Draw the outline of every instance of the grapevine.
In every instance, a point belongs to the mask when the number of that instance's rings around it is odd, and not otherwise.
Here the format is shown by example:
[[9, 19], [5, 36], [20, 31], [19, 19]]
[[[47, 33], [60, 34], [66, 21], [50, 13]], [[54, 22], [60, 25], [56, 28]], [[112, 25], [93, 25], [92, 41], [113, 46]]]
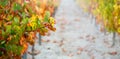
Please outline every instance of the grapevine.
[[[108, 1], [102, 0], [94, 0], [94, 2], [95, 2], [99, 5], [94, 9], [94, 13], [96, 16], [97, 14], [100, 20], [101, 18], [101, 20], [103, 24], [103, 26], [106, 26], [104, 27], [108, 30], [107, 31], [111, 32], [115, 32], [120, 33], [119, 30], [120, 26], [119, 28], [119, 24], [120, 14], [119, 16], [120, 12], [120, 3], [119, 5], [120, 1], [118, 0], [106, 0]], [[97, 19], [98, 21], [98, 18]]]
[[92, 0], [91, 3], [92, 6], [92, 3], [96, 3], [96, 5], [94, 5], [94, 9], [91, 10], [94, 12], [92, 12], [96, 17], [96, 21], [98, 21], [99, 25], [100, 23], [102, 27], [103, 26], [105, 30], [106, 30], [111, 33], [113, 33], [113, 46], [115, 43], [114, 44], [115, 36], [116, 32], [118, 34], [120, 34], [120, 0]]
[[21, 59], [21, 57], [26, 51], [28, 47], [28, 43], [29, 44], [33, 45], [35, 41], [36, 37], [36, 33], [41, 33], [39, 34], [44, 35], [50, 30], [55, 31], [56, 29], [54, 27], [55, 22], [54, 18], [52, 18], [50, 14], [54, 13], [53, 12], [52, 10], [52, 13], [49, 9], [45, 9], [50, 6], [43, 6], [42, 8], [42, 4], [37, 3], [37, 1], [35, 0], [0, 0], [0, 59]]

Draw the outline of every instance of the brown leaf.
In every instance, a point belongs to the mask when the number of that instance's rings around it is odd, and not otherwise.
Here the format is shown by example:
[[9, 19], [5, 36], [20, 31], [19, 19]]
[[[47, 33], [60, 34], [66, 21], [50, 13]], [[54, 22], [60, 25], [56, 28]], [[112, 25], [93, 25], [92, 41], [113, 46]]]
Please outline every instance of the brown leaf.
[[94, 39], [92, 40], [96, 39], [93, 35], [91, 38], [92, 39]]
[[46, 35], [46, 36], [50, 36], [52, 34], [48, 32]]
[[80, 19], [75, 19], [75, 21], [80, 21]]
[[95, 59], [94, 56], [91, 56], [91, 59]]
[[50, 42], [50, 40], [46, 40], [46, 42]]
[[56, 39], [55, 41], [54, 39], [53, 43], [57, 43]]
[[46, 42], [46, 40], [42, 39], [41, 42]]
[[48, 40], [42, 39], [41, 42], [50, 42], [50, 40]]
[[62, 49], [63, 52], [67, 52], [67, 50], [63, 48]]
[[78, 38], [83, 39], [82, 35], [81, 37]]
[[90, 36], [91, 35], [86, 35], [86, 38], [89, 38]]
[[81, 54], [82, 51], [77, 51], [77, 55]]
[[115, 51], [111, 52], [109, 52], [109, 54], [114, 55], [116, 55], [118, 53]]
[[65, 45], [64, 44], [64, 38], [62, 38], [62, 40], [60, 42], [59, 46]]
[[61, 42], [59, 45], [60, 46], [64, 45], [65, 44]]
[[79, 51], [83, 51], [83, 48], [79, 47], [81, 48], [78, 48]]
[[70, 57], [72, 57], [74, 55], [71, 53], [67, 55]]

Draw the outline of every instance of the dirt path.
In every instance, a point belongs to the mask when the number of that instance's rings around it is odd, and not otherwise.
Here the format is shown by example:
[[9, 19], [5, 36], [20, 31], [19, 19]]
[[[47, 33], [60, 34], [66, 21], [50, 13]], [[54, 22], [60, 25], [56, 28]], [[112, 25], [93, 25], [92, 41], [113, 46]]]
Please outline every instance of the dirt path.
[[56, 25], [57, 31], [53, 33], [53, 32], [49, 35], [51, 36], [46, 36], [42, 38], [45, 41], [49, 41], [47, 42], [42, 42], [42, 44], [40, 47], [37, 43], [36, 45], [36, 49], [41, 51], [41, 53], [35, 57], [37, 58], [35, 59], [119, 59], [120, 57], [119, 58], [120, 53], [116, 52], [120, 50], [120, 49], [114, 48], [110, 48], [110, 46], [112, 42], [111, 37], [112, 39], [111, 35], [106, 35], [106, 36], [97, 29], [93, 21], [93, 23], [90, 22], [94, 19], [92, 19], [86, 14], [88, 13], [83, 12], [81, 8], [79, 8], [77, 4], [76, 4], [74, 0], [61, 0], [61, 3], [55, 15], [56, 21], [57, 21]]

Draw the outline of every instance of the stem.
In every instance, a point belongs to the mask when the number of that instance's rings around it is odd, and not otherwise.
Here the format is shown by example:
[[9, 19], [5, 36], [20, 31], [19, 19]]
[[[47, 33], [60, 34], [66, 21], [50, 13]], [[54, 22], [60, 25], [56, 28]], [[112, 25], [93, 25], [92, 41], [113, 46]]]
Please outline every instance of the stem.
[[116, 34], [117, 33], [113, 32], [113, 39], [112, 37], [113, 41], [112, 47], [115, 46], [115, 42]]
[[108, 34], [106, 33], [106, 29], [104, 27], [104, 35]]
[[41, 45], [41, 35], [39, 33], [39, 45]]
[[25, 53], [22, 57], [22, 59], [27, 59], [27, 53]]
[[[33, 43], [32, 49], [32, 53], [35, 53], [34, 52], [34, 45]], [[32, 59], [35, 59], [34, 55], [32, 54]]]

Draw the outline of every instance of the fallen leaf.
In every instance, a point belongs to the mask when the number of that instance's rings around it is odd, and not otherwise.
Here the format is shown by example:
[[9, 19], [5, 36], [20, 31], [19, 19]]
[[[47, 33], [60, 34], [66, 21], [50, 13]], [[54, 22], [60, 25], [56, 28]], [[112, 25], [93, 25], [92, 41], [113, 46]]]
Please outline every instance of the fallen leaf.
[[27, 52], [28, 54], [33, 55], [37, 55], [41, 53], [39, 50], [35, 50], [32, 52]]
[[51, 34], [52, 33], [47, 33], [46, 36], [50, 36]]
[[63, 52], [67, 52], [67, 50], [63, 48], [62, 49]]
[[77, 51], [77, 55], [81, 54], [82, 51]]
[[95, 59], [94, 56], [91, 56], [91, 59]]
[[90, 36], [91, 35], [86, 35], [86, 38], [89, 38]]
[[57, 43], [56, 39], [55, 41], [54, 39], [53, 43]]
[[81, 37], [78, 38], [83, 39], [82, 35]]
[[78, 48], [79, 51], [83, 51], [83, 48], [79, 47], [81, 48]]
[[48, 42], [50, 42], [50, 40], [45, 41]]
[[65, 45], [64, 44], [64, 43], [60, 42], [59, 46]]
[[41, 42], [46, 42], [46, 40], [42, 39]]
[[115, 51], [111, 52], [109, 52], [109, 54], [114, 55], [116, 55], [118, 53]]
[[59, 27], [63, 30], [66, 28], [63, 26]]
[[50, 42], [50, 40], [48, 40], [42, 39], [41, 42]]
[[74, 55], [71, 53], [67, 55], [70, 57], [72, 57]]
[[63, 40], [61, 40], [59, 46], [60, 46], [64, 45], [64, 38], [62, 38]]
[[91, 38], [92, 39], [94, 39], [92, 40], [96, 39], [93, 35]]
[[80, 19], [75, 19], [75, 21], [80, 21]]

